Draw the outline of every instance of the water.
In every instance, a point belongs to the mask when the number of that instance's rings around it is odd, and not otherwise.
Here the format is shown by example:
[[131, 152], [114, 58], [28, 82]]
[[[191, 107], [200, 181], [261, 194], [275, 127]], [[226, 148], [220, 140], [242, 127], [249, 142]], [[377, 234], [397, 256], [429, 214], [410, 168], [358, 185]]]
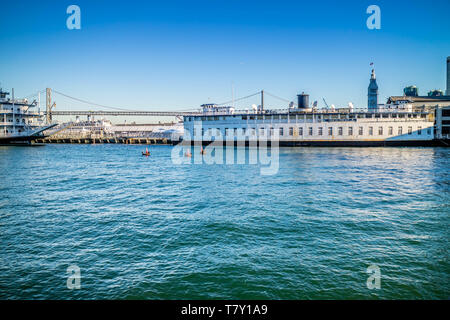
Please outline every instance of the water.
[[[172, 165], [170, 145], [149, 147], [152, 154], [149, 158], [140, 156], [143, 146], [117, 145], [48, 145], [41, 147], [0, 147], [0, 299], [49, 299], [217, 299], [371, 299], [376, 298], [403, 299], [446, 299], [450, 297], [449, 233], [450, 211], [450, 148], [285, 148], [280, 151], [279, 172], [271, 176], [261, 176], [259, 165]], [[67, 289], [68, 265], [78, 265], [81, 270], [81, 290]], [[377, 264], [381, 272], [381, 289], [368, 289], [366, 268]]]

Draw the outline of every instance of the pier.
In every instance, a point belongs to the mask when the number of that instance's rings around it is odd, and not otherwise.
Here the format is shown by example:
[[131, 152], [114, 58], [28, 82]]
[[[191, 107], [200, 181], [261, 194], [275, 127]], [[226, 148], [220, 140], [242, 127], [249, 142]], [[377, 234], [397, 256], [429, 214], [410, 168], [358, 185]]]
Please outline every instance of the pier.
[[88, 137], [78, 138], [50, 137], [48, 138], [35, 140], [35, 143], [42, 144], [42, 143], [57, 144], [134, 144], [157, 145], [171, 145], [179, 142], [178, 140], [174, 140], [166, 138], [125, 138], [117, 137], [113, 138], [103, 137]]

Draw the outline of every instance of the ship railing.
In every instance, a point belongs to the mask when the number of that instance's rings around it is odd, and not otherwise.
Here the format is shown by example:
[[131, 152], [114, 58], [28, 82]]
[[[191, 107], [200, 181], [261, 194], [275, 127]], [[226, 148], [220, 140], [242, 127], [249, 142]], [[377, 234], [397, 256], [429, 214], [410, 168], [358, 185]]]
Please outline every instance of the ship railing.
[[391, 108], [393, 109], [385, 108], [376, 109], [360, 108], [333, 108], [335, 109], [327, 108], [323, 108], [319, 109], [311, 108], [303, 110], [296, 108], [291, 108], [287, 109], [267, 109], [261, 110], [237, 109], [232, 112], [218, 111], [210, 111], [198, 114], [204, 116], [220, 116], [238, 114], [258, 115], [271, 114], [284, 114], [288, 113], [292, 114], [311, 113], [317, 114], [330, 113], [425, 113], [421, 110], [412, 110], [404, 108]]
[[38, 112], [24, 111], [17, 111], [5, 109], [0, 109], [0, 113], [3, 114], [12, 114], [14, 113], [16, 115], [23, 115], [38, 116], [42, 116], [42, 114]]

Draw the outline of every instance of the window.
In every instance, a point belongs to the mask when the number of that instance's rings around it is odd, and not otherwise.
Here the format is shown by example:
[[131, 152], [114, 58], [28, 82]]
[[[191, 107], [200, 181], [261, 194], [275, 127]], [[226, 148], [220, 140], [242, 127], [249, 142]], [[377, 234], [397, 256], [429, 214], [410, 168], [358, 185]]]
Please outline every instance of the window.
[[292, 136], [293, 136], [293, 127], [290, 127], [289, 130], [289, 135]]
[[388, 130], [388, 135], [393, 135], [393, 127], [389, 127]]
[[359, 135], [363, 135], [363, 127], [359, 127], [359, 132], [358, 133]]
[[260, 135], [263, 136], [265, 135], [264, 128], [262, 128], [264, 127], [260, 128]]
[[234, 128], [234, 136], [236, 136], [238, 131], [238, 129], [236, 128]]
[[311, 127], [309, 127], [308, 131], [309, 129], [309, 135], [312, 136], [313, 134], [313, 128]]
[[270, 129], [270, 136], [273, 136], [274, 130], [274, 129], [272, 126]]
[[372, 136], [373, 134], [373, 127], [369, 127], [369, 135]]
[[420, 135], [422, 134], [422, 127], [419, 126], [417, 129], [417, 134]]
[[408, 127], [408, 135], [411, 135], [412, 133], [412, 127]]
[[256, 129], [254, 128], [252, 128], [252, 136], [255, 136], [256, 134]]
[[431, 128], [427, 128], [427, 134], [430, 135], [431, 135]]
[[242, 128], [242, 134], [245, 135], [246, 133], [246, 128]]
[[299, 130], [299, 135], [302, 136], [303, 136], [303, 127], [300, 127]]
[[342, 136], [343, 134], [343, 127], [339, 127], [338, 130], [338, 135]]
[[323, 135], [323, 129], [324, 128], [320, 127], [318, 129], [318, 135], [321, 136]]
[[228, 136], [229, 133], [228, 128], [225, 128], [225, 136]]
[[333, 134], [333, 130], [332, 129], [334, 128], [330, 127], [328, 129], [328, 135], [332, 136], [331, 135]]
[[283, 127], [280, 127], [279, 130], [279, 135], [282, 136], [283, 136]]
[[352, 136], [353, 134], [353, 127], [348, 127], [348, 135]]
[[202, 128], [201, 131], [201, 135], [204, 136], [204, 128]]
[[380, 126], [378, 129], [378, 133], [379, 135], [383, 135], [383, 127]]
[[398, 135], [402, 135], [402, 127], [398, 127]]

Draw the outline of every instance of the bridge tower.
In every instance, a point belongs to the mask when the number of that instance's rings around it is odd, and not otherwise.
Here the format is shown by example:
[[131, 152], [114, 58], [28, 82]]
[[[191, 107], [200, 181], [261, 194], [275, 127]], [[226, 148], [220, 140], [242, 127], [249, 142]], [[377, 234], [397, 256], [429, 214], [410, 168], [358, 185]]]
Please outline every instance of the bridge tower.
[[56, 102], [52, 104], [51, 92], [51, 88], [46, 88], [46, 123], [49, 124], [52, 122], [52, 109], [56, 106]]

